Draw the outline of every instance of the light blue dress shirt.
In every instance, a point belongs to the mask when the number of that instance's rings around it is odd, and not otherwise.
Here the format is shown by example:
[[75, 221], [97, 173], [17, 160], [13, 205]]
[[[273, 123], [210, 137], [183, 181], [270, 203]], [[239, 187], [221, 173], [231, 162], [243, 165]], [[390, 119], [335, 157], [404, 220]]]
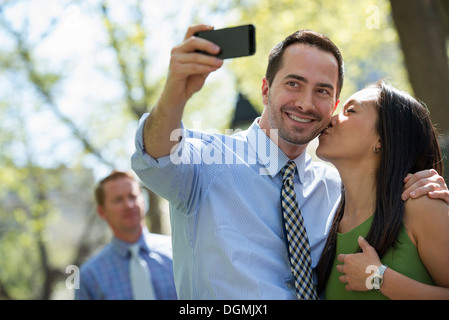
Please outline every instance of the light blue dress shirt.
[[[115, 237], [113, 237], [110, 243], [105, 246], [99, 253], [92, 257], [83, 264], [80, 269], [80, 288], [75, 290], [75, 300], [132, 300], [133, 296], [131, 288], [129, 275], [130, 243], [125, 242]], [[177, 298], [173, 275], [171, 241], [169, 236], [151, 233], [145, 227], [138, 241], [141, 247], [140, 255], [148, 264], [152, 277], [152, 282], [157, 300], [176, 300]]]
[[[183, 138], [170, 155], [155, 160], [145, 152], [143, 142], [143, 126], [148, 113], [142, 117], [136, 136], [136, 150], [132, 157], [132, 167], [146, 186], [154, 192], [169, 201], [172, 236], [174, 276], [179, 299], [296, 299], [293, 279], [290, 269], [285, 237], [282, 224], [280, 197], [282, 179], [280, 171], [289, 159], [265, 133], [259, 126], [257, 118], [249, 129], [230, 136], [226, 135], [202, 133], [190, 130], [179, 130]], [[295, 160], [299, 173], [294, 180], [298, 201], [302, 211], [312, 251], [312, 266], [316, 266], [324, 246], [327, 233], [341, 194], [341, 181], [336, 169], [321, 162], [313, 162], [305, 152]]]

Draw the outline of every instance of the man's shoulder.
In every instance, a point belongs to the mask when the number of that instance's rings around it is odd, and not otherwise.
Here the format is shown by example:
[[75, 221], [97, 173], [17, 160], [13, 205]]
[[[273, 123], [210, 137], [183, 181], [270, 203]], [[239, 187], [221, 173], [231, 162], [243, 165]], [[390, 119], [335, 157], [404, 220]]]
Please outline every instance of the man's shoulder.
[[162, 252], [170, 255], [171, 257], [172, 244], [171, 240], [171, 236], [170, 236], [163, 234], [148, 232], [146, 232], [145, 235], [147, 246], [148, 246], [150, 250]]
[[150, 240], [154, 243], [161, 244], [171, 244], [171, 236], [165, 234], [150, 232], [145, 232], [145, 237]]
[[110, 243], [104, 246], [86, 260], [81, 266], [81, 271], [85, 271], [98, 269], [100, 266], [104, 264], [111, 259], [111, 255], [113, 255], [113, 251]]
[[310, 161], [308, 166], [307, 166], [309, 170], [313, 173], [315, 179], [316, 178], [321, 178], [321, 179], [331, 183], [335, 183], [339, 185], [341, 184], [341, 179], [337, 169], [334, 167], [324, 162], [316, 160], [312, 160], [310, 157]]

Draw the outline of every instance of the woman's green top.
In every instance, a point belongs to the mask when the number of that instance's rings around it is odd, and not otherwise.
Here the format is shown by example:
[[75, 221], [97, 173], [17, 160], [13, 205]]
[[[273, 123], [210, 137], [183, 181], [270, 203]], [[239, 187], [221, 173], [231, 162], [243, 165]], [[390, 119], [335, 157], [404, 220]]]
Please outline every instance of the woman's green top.
[[[339, 278], [342, 274], [338, 272], [336, 268], [337, 264], [341, 264], [337, 259], [338, 254], [345, 254], [356, 253], [359, 248], [358, 241], [358, 236], [366, 237], [373, 221], [373, 215], [357, 227], [346, 233], [337, 233], [337, 239], [336, 254], [332, 269], [325, 289], [325, 299], [336, 300], [366, 300], [389, 299], [377, 290], [372, 290], [360, 292], [354, 291], [348, 291], [344, 288], [346, 284], [340, 282]], [[410, 239], [403, 224], [398, 237], [396, 248], [390, 248], [381, 259], [382, 263], [394, 270], [408, 277], [423, 283], [434, 285], [435, 283], [421, 261], [417, 249]], [[367, 273], [367, 277], [372, 274]]]

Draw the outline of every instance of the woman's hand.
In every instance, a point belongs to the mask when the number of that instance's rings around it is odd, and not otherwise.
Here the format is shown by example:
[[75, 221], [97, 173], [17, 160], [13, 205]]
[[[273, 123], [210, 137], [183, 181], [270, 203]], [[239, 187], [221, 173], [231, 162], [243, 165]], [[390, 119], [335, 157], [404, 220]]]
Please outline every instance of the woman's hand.
[[344, 263], [337, 265], [337, 271], [344, 274], [339, 277], [340, 282], [346, 283], [345, 290], [364, 291], [372, 290], [371, 280], [370, 275], [375, 271], [376, 271], [381, 264], [379, 257], [376, 251], [361, 235], [358, 239], [359, 246], [362, 250], [362, 253], [350, 254], [341, 254], [337, 256], [338, 261]]

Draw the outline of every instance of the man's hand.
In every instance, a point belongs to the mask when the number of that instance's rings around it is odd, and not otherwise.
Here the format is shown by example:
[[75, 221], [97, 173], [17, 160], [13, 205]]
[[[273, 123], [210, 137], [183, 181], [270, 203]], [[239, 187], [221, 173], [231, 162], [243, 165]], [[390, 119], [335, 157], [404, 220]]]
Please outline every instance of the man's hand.
[[183, 42], [179, 45], [174, 47], [171, 51], [171, 57], [168, 75], [164, 90], [161, 99], [165, 105], [176, 106], [180, 104], [184, 105], [193, 94], [201, 89], [208, 75], [222, 66], [223, 60], [196, 51], [203, 51], [214, 55], [220, 53], [220, 48], [210, 41], [194, 36], [196, 32], [201, 31], [212, 30], [213, 27], [201, 24], [189, 27], [187, 31]]
[[367, 285], [366, 282], [370, 274], [367, 270], [373, 271], [372, 266], [378, 268], [381, 264], [381, 262], [376, 251], [363, 237], [359, 237], [358, 241], [359, 245], [362, 250], [362, 253], [350, 254], [341, 254], [337, 256], [338, 261], [344, 263], [337, 265], [337, 271], [345, 274], [339, 277], [340, 282], [346, 283], [345, 290], [366, 291], [370, 289]]
[[150, 114], [145, 122], [144, 133], [144, 144], [146, 152], [155, 159], [169, 154], [173, 148], [179, 141], [179, 136], [172, 137], [172, 133], [180, 128], [184, 108], [188, 100], [193, 94], [201, 89], [208, 75], [222, 66], [223, 60], [196, 51], [203, 51], [212, 54], [218, 54], [220, 50], [214, 43], [194, 36], [195, 32], [214, 29], [213, 27], [205, 25], [196, 25], [189, 28], [182, 43], [172, 49], [169, 70], [166, 82], [163, 90], [158, 102]]
[[402, 200], [406, 200], [409, 198], [417, 198], [424, 195], [427, 195], [431, 198], [444, 200], [449, 205], [449, 192], [446, 184], [445, 183], [444, 178], [439, 175], [436, 170], [432, 169], [420, 171], [414, 174], [408, 174], [404, 181], [404, 191], [402, 195]]

